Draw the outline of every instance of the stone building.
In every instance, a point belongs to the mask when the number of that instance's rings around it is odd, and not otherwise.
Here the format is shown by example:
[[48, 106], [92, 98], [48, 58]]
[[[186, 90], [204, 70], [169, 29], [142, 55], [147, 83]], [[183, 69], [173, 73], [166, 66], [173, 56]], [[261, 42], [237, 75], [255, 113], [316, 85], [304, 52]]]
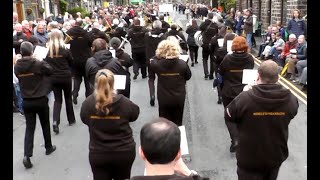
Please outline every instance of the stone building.
[[238, 0], [237, 3], [237, 9], [244, 10], [242, 9], [246, 9], [252, 6], [253, 12], [256, 16], [257, 14], [257, 20], [262, 22], [262, 28], [263, 30], [267, 28], [270, 24], [275, 24], [277, 20], [278, 21], [281, 21], [284, 26], [286, 26], [288, 22], [292, 17], [292, 11], [295, 9], [299, 9], [301, 12], [302, 16], [306, 15], [307, 13], [307, 0]]

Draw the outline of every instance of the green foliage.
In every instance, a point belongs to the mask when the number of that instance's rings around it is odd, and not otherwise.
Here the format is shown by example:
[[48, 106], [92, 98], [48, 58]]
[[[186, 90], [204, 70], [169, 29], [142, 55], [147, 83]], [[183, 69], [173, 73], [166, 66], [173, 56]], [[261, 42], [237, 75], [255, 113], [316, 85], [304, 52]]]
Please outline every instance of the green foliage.
[[61, 14], [65, 14], [63, 13], [67, 12], [67, 7], [69, 4], [67, 1], [63, 0], [59, 0]]
[[225, 11], [229, 11], [231, 8], [235, 8], [236, 10], [236, 6], [237, 0], [219, 0], [219, 3], [223, 3], [224, 5], [224, 7]]
[[79, 12], [80, 12], [82, 17], [89, 16], [90, 16], [90, 13], [86, 11], [86, 9], [85, 8], [77, 7], [76, 8], [70, 9], [68, 11], [69, 15], [70, 13], [75, 19], [77, 17], [76, 13]]

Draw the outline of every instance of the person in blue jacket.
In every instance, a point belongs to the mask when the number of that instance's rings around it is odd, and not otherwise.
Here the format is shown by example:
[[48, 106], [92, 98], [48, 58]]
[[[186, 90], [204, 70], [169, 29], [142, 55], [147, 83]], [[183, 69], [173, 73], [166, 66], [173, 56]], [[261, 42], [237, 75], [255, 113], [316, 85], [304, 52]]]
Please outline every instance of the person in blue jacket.
[[293, 18], [288, 22], [287, 29], [289, 32], [289, 34], [295, 34], [297, 38], [298, 37], [301, 35], [306, 35], [306, 29], [307, 29], [305, 21], [302, 17], [301, 19], [301, 14], [300, 10], [297, 9], [293, 11]]

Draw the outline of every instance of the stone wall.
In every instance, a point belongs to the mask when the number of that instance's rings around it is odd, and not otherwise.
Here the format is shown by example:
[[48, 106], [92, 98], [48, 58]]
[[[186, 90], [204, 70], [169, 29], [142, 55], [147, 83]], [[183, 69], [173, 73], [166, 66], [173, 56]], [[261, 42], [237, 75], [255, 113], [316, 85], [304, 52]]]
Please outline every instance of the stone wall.
[[[288, 22], [292, 17], [292, 12], [294, 9], [298, 9], [301, 11], [302, 17], [307, 14], [307, 0], [283, 0], [283, 5], [281, 0], [252, 0], [253, 9], [253, 13], [258, 16], [258, 19], [263, 23], [262, 25], [262, 29], [266, 29], [270, 24], [269, 19], [271, 15], [271, 24], [275, 24], [277, 20], [278, 21], [281, 21], [281, 12], [283, 8], [283, 11], [282, 23], [285, 27], [286, 26]], [[250, 0], [242, 0], [242, 9], [247, 9], [250, 4]], [[237, 5], [237, 9], [239, 9], [240, 5], [240, 1], [238, 1]], [[261, 2], [261, 9], [259, 9], [259, 2]], [[271, 1], [271, 7], [270, 9], [269, 2], [270, 1]], [[261, 16], [259, 18], [259, 16], [261, 12]], [[271, 9], [271, 12], [268, 11]]]

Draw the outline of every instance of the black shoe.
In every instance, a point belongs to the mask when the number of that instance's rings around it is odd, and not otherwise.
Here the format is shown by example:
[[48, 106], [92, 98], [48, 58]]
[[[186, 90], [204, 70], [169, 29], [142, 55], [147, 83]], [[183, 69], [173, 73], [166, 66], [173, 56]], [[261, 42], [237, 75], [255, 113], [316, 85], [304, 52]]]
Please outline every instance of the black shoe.
[[204, 78], [206, 80], [208, 80], [209, 75], [205, 75]]
[[77, 104], [77, 97], [73, 96], [73, 102], [76, 106]]
[[191, 66], [194, 67], [194, 63], [191, 63]]
[[230, 151], [231, 153], [236, 152], [236, 149], [238, 145], [238, 141], [232, 141], [230, 148]]
[[53, 124], [53, 131], [57, 134], [59, 134], [59, 128], [57, 124]]
[[303, 85], [302, 89], [301, 90], [301, 91], [306, 92], [307, 92], [307, 85]]
[[13, 109], [13, 113], [17, 113], [20, 112], [18, 108], [14, 107]]
[[133, 80], [136, 80], [138, 76], [138, 74], [135, 74], [133, 78]]
[[148, 77], [147, 75], [143, 76], [142, 75], [142, 79], [144, 79]]
[[195, 61], [195, 64], [198, 64], [198, 61]]
[[29, 157], [25, 156], [23, 159], [23, 164], [26, 169], [32, 168], [33, 164], [31, 162]]
[[210, 75], [209, 78], [210, 80], [214, 79], [213, 75]]
[[56, 146], [54, 145], [50, 148], [46, 149], [46, 153], [44, 154], [49, 155], [56, 150]]
[[72, 121], [74, 122], [69, 122], [69, 126], [73, 126], [76, 122], [77, 121]]
[[290, 78], [291, 77], [291, 73], [287, 73], [284, 77], [285, 78]]
[[222, 99], [223, 98], [219, 97], [218, 98], [217, 104], [222, 104]]
[[155, 105], [155, 97], [153, 95], [150, 100], [150, 105], [153, 106]]

